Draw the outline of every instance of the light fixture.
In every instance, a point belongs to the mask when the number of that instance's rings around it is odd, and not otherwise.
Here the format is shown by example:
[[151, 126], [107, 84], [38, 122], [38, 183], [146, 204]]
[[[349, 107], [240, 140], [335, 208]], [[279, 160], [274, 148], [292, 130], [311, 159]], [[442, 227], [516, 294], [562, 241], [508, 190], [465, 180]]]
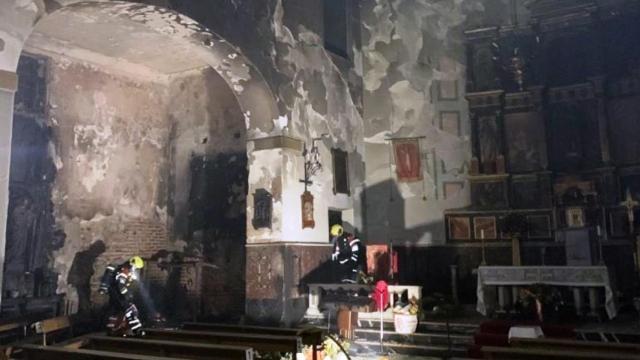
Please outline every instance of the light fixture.
[[318, 137], [311, 139], [311, 146], [309, 149], [305, 141], [302, 154], [305, 162], [304, 167], [304, 180], [299, 180], [305, 184], [305, 191], [307, 191], [307, 186], [313, 183], [309, 179], [314, 176], [321, 171], [323, 167], [321, 162], [321, 158], [317, 142], [328, 136], [328, 134], [323, 134]]

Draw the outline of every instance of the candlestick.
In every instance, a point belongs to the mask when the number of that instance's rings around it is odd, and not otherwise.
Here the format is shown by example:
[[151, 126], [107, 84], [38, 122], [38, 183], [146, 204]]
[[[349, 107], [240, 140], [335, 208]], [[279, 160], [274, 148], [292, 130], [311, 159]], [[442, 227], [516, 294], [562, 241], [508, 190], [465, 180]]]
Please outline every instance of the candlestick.
[[602, 242], [602, 233], [600, 225], [597, 225], [597, 229], [596, 227], [597, 232], [598, 252], [598, 265], [604, 265], [603, 253]]
[[484, 229], [481, 229], [480, 232], [481, 242], [482, 260], [481, 265], [484, 266], [486, 265], [486, 256], [485, 252], [484, 233]]

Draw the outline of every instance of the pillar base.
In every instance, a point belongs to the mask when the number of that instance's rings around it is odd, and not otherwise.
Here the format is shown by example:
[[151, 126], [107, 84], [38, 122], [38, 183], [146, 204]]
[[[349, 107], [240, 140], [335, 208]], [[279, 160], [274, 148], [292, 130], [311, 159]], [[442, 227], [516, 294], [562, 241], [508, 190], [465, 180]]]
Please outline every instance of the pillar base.
[[246, 296], [245, 313], [250, 320], [260, 323], [290, 326], [301, 320], [307, 308], [307, 283], [331, 282], [331, 245], [327, 243], [318, 244], [290, 243], [274, 243], [247, 244], [246, 283]]

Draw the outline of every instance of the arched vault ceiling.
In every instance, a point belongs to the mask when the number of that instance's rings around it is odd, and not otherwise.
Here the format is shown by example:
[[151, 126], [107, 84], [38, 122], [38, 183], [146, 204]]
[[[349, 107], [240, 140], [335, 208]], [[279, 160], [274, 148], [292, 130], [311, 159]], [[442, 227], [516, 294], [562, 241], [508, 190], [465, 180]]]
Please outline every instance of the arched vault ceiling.
[[195, 52], [194, 45], [179, 38], [158, 32], [143, 24], [125, 17], [109, 16], [90, 7], [71, 7], [61, 9], [48, 16], [44, 17], [37, 25], [27, 44], [29, 48], [33, 48], [96, 62], [102, 62], [98, 59], [113, 58], [121, 66], [128, 63], [146, 67], [152, 71], [163, 74], [171, 74], [208, 66]]

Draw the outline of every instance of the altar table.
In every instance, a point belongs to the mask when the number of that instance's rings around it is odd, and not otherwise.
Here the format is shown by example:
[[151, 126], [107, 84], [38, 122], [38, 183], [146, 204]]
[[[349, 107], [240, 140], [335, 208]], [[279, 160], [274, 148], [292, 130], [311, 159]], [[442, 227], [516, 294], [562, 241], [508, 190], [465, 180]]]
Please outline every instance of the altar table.
[[588, 289], [591, 313], [596, 315], [597, 305], [597, 294], [596, 289], [604, 287], [605, 299], [604, 305], [608, 316], [611, 320], [618, 314], [611, 285], [608, 270], [605, 266], [480, 266], [477, 273], [478, 277], [477, 286], [477, 311], [484, 315], [488, 314], [484, 291], [487, 286], [498, 286], [498, 295], [500, 307], [504, 305], [505, 289], [508, 285], [512, 287], [515, 295], [518, 286], [529, 286], [535, 284], [541, 284], [570, 287], [573, 289], [577, 312], [581, 313], [582, 301], [581, 289]]

